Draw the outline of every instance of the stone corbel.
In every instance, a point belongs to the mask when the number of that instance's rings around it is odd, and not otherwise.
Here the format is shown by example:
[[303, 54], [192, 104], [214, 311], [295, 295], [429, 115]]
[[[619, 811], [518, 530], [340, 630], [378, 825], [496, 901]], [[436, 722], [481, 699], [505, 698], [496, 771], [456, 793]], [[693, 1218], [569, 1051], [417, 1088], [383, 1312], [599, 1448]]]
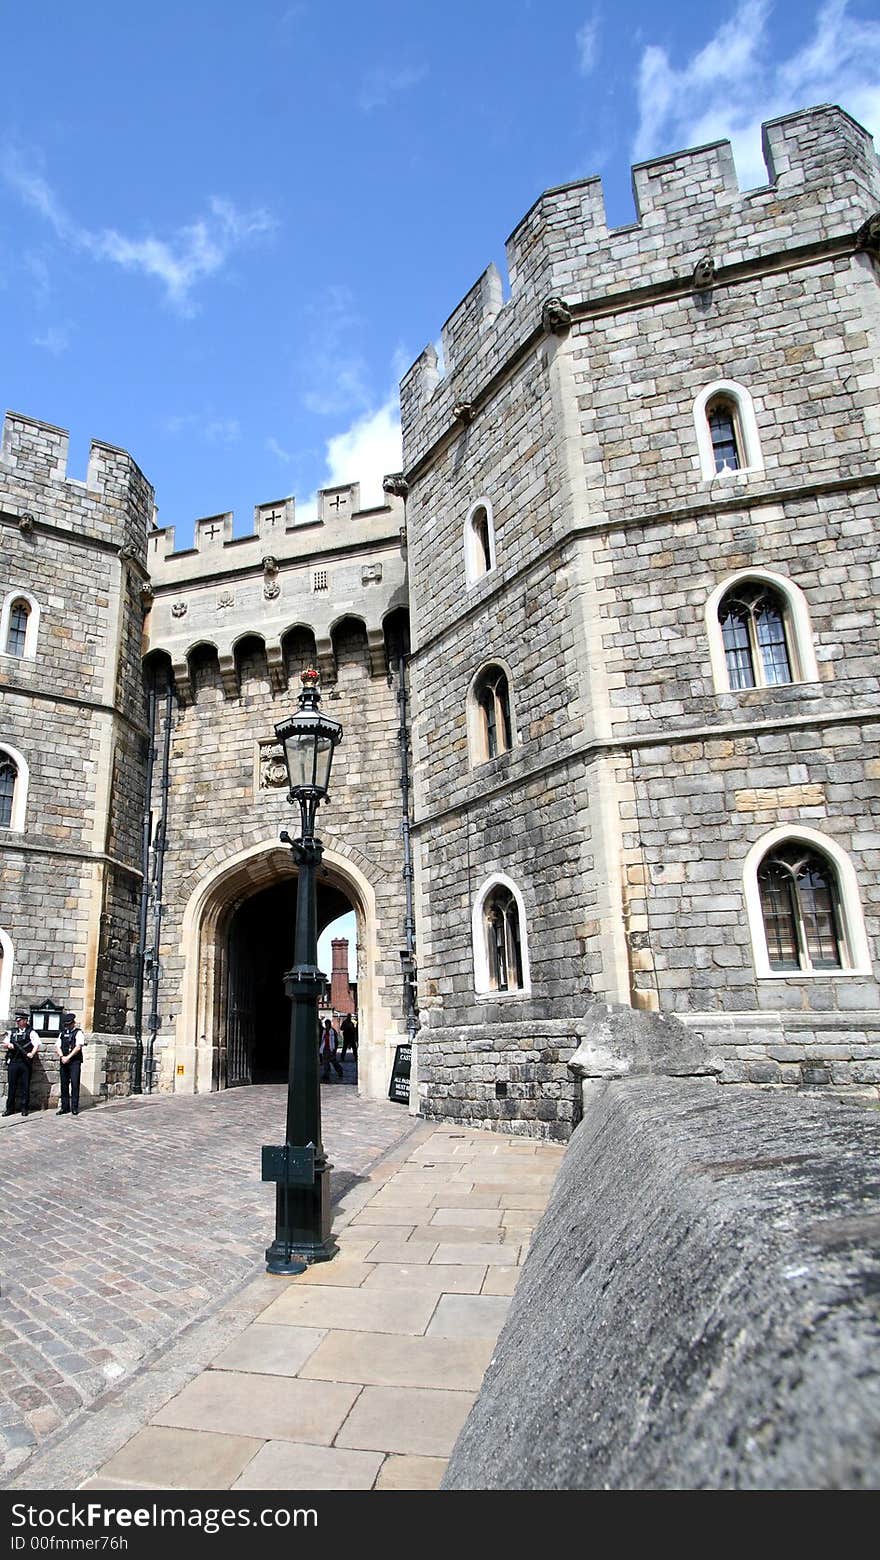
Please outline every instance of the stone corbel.
[[225, 696], [231, 698], [237, 697], [239, 692], [238, 678], [234, 654], [219, 654], [219, 666], [222, 684]]
[[472, 403], [463, 401], [455, 403], [452, 409], [452, 415], [455, 420], [464, 426], [466, 426], [473, 422], [475, 415], [475, 408]]
[[330, 638], [316, 638], [317, 668], [319, 672], [321, 684], [324, 688], [335, 684], [337, 680], [337, 669], [332, 642]]
[[572, 313], [570, 308], [563, 299], [553, 296], [546, 300], [542, 308], [541, 321], [543, 330], [548, 334], [561, 335], [566, 333], [570, 329], [572, 322]]
[[172, 661], [172, 672], [178, 697], [183, 704], [193, 703], [193, 687], [191, 678], [189, 662], [185, 657], [181, 659]]
[[403, 472], [387, 474], [383, 479], [383, 491], [389, 495], [405, 499], [410, 489]]
[[856, 242], [859, 248], [863, 249], [876, 257], [880, 257], [880, 212], [875, 212], [860, 228], [856, 235]]
[[388, 671], [386, 653], [385, 639], [383, 629], [367, 629], [367, 647], [370, 676], [374, 678], [385, 677]]
[[267, 663], [271, 688], [277, 692], [285, 691], [287, 685], [287, 677], [283, 650], [281, 644], [267, 644], [266, 649]]
[[715, 283], [715, 262], [713, 257], [707, 255], [700, 258], [694, 268], [692, 275], [692, 285], [695, 291], [708, 291]]

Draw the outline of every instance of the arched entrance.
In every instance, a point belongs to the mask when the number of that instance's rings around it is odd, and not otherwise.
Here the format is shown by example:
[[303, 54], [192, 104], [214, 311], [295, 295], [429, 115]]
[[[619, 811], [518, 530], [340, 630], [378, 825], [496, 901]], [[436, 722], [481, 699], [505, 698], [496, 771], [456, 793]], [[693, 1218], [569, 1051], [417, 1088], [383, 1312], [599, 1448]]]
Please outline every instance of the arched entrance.
[[[251, 894], [232, 911], [226, 937], [226, 993], [225, 1036], [221, 1036], [220, 1086], [232, 1087], [250, 1083], [284, 1082], [287, 1078], [290, 1023], [290, 1003], [284, 990], [283, 977], [293, 962], [296, 902], [296, 878], [295, 873]], [[317, 892], [318, 933], [354, 906], [335, 882], [321, 879]]]
[[[212, 870], [190, 896], [183, 918], [182, 944], [186, 957], [181, 1008], [174, 1052], [174, 1088], [180, 1092], [200, 1092], [255, 1082], [281, 1081], [286, 1077], [289, 1034], [289, 1006], [281, 978], [292, 962], [295, 921], [296, 874], [289, 851], [273, 842], [239, 853]], [[388, 1043], [395, 1025], [376, 998], [377, 928], [374, 890], [359, 868], [340, 855], [326, 849], [318, 881], [318, 931], [351, 908], [356, 914], [358, 946], [359, 1092], [381, 1099], [387, 1089]]]

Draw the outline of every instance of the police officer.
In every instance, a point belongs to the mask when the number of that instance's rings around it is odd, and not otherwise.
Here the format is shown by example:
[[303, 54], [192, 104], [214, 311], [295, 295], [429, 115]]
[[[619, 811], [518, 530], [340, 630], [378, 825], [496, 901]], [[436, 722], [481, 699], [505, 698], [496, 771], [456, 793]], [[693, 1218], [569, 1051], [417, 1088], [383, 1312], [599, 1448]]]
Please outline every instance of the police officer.
[[77, 1027], [75, 1014], [66, 1012], [63, 1017], [63, 1024], [56, 1046], [56, 1053], [59, 1059], [60, 1101], [58, 1115], [66, 1114], [79, 1115], [80, 1083], [85, 1036], [83, 1030]]
[[15, 1114], [15, 1100], [20, 1088], [22, 1096], [21, 1116], [28, 1116], [32, 1062], [40, 1047], [40, 1041], [35, 1031], [29, 1027], [29, 1014], [25, 1011], [18, 1011], [15, 1015], [15, 1026], [4, 1035], [4, 1047], [7, 1065], [8, 1087], [6, 1107], [3, 1113], [7, 1117]]

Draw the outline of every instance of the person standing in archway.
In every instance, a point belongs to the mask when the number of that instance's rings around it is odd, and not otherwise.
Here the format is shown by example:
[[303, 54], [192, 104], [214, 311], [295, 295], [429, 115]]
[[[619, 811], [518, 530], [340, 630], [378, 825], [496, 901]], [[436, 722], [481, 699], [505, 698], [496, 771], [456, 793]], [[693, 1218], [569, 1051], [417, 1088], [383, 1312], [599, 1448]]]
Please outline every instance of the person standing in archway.
[[319, 1040], [319, 1056], [321, 1064], [321, 1082], [330, 1082], [330, 1067], [332, 1066], [338, 1079], [342, 1079], [343, 1071], [337, 1056], [338, 1042], [338, 1035], [329, 1018], [324, 1018]]
[[341, 1022], [340, 1029], [342, 1040], [341, 1061], [344, 1062], [347, 1050], [351, 1049], [356, 1064], [358, 1056], [358, 1031], [351, 1015], [346, 1013]]

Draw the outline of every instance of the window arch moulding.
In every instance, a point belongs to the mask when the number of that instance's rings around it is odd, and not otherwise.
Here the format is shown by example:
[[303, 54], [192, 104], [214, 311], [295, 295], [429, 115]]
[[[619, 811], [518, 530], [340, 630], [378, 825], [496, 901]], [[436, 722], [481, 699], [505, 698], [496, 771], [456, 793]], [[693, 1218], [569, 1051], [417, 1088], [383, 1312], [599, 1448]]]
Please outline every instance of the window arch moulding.
[[[786, 643], [789, 657], [792, 683], [820, 681], [808, 603], [803, 591], [791, 580], [765, 569], [753, 568], [739, 571], [723, 580], [715, 589], [706, 602], [705, 621], [714, 691], [718, 693], [741, 691], [732, 688], [720, 614], [722, 604], [726, 596], [736, 592], [738, 586], [753, 582], [757, 585], [764, 584], [782, 598], [785, 610]], [[759, 687], [775, 686], [762, 677], [754, 686]]]
[[11, 938], [0, 926], [0, 1021], [6, 1020], [10, 1016], [12, 979], [14, 959], [14, 950]]
[[469, 589], [497, 568], [494, 521], [492, 505], [488, 499], [480, 498], [471, 506], [466, 519], [464, 530], [464, 542], [466, 581]]
[[29, 785], [29, 769], [26, 761], [22, 754], [8, 743], [0, 741], [0, 767], [9, 761], [16, 769], [9, 822], [0, 827], [4, 830], [15, 833], [24, 833], [28, 789]]
[[[517, 885], [504, 872], [493, 873], [484, 883], [475, 898], [472, 914], [472, 937], [475, 989], [477, 996], [499, 999], [527, 996], [531, 991], [527, 920], [523, 897]], [[521, 985], [501, 987], [493, 984], [486, 924], [486, 906], [492, 895], [499, 889], [507, 891], [515, 903], [518, 920], [518, 930]]]
[[[702, 479], [711, 482], [733, 480], [742, 476], [763, 471], [764, 465], [752, 396], [745, 386], [730, 380], [718, 380], [703, 389], [695, 400], [693, 412]], [[710, 419], [714, 410], [720, 411], [729, 410], [732, 437], [735, 448], [735, 464], [724, 467], [719, 466], [718, 459], [729, 459], [721, 443], [716, 451]]]
[[[41, 612], [39, 603], [31, 593], [20, 587], [15, 587], [6, 593], [0, 612], [0, 654], [15, 659], [31, 660], [36, 657]], [[24, 643], [21, 649], [10, 649], [10, 630], [13, 626], [13, 611], [18, 604], [22, 604], [27, 610], [27, 619], [24, 637]]]
[[[750, 848], [744, 864], [743, 881], [755, 972], [757, 979], [809, 980], [872, 975], [873, 971], [855, 869], [849, 856], [833, 839], [809, 826], [781, 825], [764, 835]], [[802, 845], [825, 858], [834, 871], [837, 913], [841, 923], [842, 962], [838, 967], [772, 969], [758, 875], [760, 867], [767, 857], [787, 844]]]

